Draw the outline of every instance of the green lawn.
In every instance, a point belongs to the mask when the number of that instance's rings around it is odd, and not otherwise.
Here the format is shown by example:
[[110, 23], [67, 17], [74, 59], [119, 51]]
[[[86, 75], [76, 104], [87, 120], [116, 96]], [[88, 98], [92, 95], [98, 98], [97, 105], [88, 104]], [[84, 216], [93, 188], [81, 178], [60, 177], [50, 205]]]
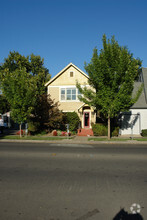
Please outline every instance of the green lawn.
[[[112, 140], [108, 140], [108, 138], [106, 137], [103, 138], [99, 137], [91, 137], [93, 138], [88, 138], [88, 141], [126, 141], [131, 140], [130, 138], [114, 138], [116, 137], [112, 138], [110, 139]], [[139, 141], [147, 141], [147, 136], [146, 138], [142, 137], [140, 138], [133, 138], [132, 140]]]
[[132, 140], [143, 141], [147, 141], [147, 137], [145, 138], [135, 138]]
[[[107, 137], [105, 138], [97, 137], [93, 137], [95, 138], [88, 138], [88, 141], [108, 141]], [[128, 138], [111, 138], [111, 140], [109, 140], [110, 141], [126, 141], [131, 139]]]
[[27, 136], [22, 136], [21, 139], [19, 135], [7, 135], [5, 136], [1, 136], [0, 139], [5, 139], [20, 140], [60, 140], [67, 139], [71, 139], [74, 137], [69, 137], [64, 136], [62, 137], [56, 136], [52, 137], [54, 136], [49, 137], [45, 136], [38, 136], [40, 135], [34, 136], [29, 136], [25, 137]]

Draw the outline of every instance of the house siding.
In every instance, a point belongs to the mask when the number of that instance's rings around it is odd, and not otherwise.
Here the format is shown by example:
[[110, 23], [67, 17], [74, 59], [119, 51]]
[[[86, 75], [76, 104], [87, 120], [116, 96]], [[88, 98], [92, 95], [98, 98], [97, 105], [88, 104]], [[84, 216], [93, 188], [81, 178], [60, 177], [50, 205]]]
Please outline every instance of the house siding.
[[[76, 81], [80, 82], [81, 85], [88, 84], [88, 78], [86, 78], [83, 74], [79, 74], [79, 71], [73, 67], [72, 66], [70, 67], [66, 70], [57, 78], [48, 86], [64, 86], [68, 85], [69, 86], [76, 85]], [[70, 77], [70, 72], [73, 72], [73, 77]]]
[[59, 101], [59, 87], [48, 87], [48, 93], [53, 101], [54, 99], [55, 101], [55, 102]]
[[130, 109], [130, 111], [125, 113], [124, 112], [122, 116], [121, 125], [120, 134], [123, 135], [139, 135], [141, 134], [141, 130], [143, 129], [147, 129], [147, 110], [145, 109]]

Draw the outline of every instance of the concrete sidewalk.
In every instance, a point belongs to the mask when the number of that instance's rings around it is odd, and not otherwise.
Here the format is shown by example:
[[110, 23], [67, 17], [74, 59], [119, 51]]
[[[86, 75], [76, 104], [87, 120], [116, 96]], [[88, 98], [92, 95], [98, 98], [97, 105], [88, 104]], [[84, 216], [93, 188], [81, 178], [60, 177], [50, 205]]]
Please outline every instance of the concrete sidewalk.
[[74, 141], [80, 142], [78, 141], [83, 142], [87, 142], [89, 137], [87, 136], [75, 136]]

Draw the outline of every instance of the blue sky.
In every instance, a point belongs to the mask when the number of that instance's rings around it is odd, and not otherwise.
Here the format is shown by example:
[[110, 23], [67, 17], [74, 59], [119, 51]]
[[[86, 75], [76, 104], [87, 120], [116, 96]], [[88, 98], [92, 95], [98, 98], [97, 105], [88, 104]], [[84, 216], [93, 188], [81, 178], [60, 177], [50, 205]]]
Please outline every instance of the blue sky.
[[102, 47], [102, 37], [104, 32], [109, 39], [113, 34], [120, 45], [125, 46], [132, 52], [135, 58], [139, 57], [143, 62], [142, 66], [147, 67], [147, 0], [0, 0], [0, 63], [4, 62], [4, 58], [8, 56], [9, 52], [14, 50], [25, 56], [32, 54], [39, 55], [44, 59], [45, 67], [47, 67], [52, 77], [68, 64], [72, 62], [84, 71], [84, 62], [90, 63], [94, 47], [97, 47], [99, 51]]

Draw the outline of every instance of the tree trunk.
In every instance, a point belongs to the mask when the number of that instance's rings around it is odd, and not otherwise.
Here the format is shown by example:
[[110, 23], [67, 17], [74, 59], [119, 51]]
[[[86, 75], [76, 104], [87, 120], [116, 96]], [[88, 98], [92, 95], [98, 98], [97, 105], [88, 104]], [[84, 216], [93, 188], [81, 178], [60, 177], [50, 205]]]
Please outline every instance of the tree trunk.
[[111, 131], [110, 120], [110, 116], [108, 114], [108, 140], [112, 139], [111, 138]]
[[21, 132], [21, 122], [20, 125], [20, 139], [22, 137]]

